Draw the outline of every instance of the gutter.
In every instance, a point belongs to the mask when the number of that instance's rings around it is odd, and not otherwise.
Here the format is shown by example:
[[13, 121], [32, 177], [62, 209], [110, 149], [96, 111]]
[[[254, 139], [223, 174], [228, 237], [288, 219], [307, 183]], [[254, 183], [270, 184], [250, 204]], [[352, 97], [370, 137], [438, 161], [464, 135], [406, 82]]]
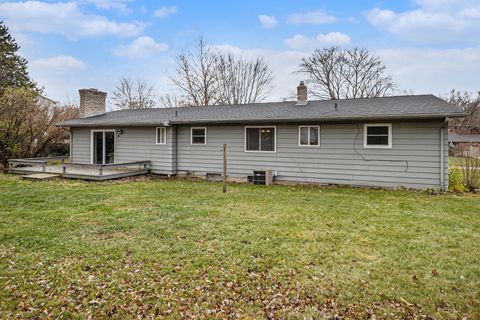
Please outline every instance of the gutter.
[[[233, 124], [256, 123], [279, 123], [312, 122], [331, 122], [354, 121], [392, 120], [408, 120], [431, 119], [443, 119], [447, 117], [464, 117], [468, 115], [467, 113], [449, 113], [447, 114], [426, 114], [382, 115], [370, 115], [354, 117], [350, 116], [324, 117], [283, 118], [241, 119], [206, 119], [184, 120], [179, 120], [169, 121], [169, 125], [182, 124]], [[114, 122], [110, 123], [106, 122], [102, 123], [100, 119], [98, 122], [68, 124], [70, 123], [60, 123], [56, 125], [62, 127], [64, 126], [83, 127], [89, 126], [94, 127], [121, 126], [127, 127], [140, 126], [150, 126], [163, 125], [166, 121], [144, 122]]]
[[175, 171], [174, 169], [175, 176], [178, 172], [178, 126], [175, 125], [175, 152]]

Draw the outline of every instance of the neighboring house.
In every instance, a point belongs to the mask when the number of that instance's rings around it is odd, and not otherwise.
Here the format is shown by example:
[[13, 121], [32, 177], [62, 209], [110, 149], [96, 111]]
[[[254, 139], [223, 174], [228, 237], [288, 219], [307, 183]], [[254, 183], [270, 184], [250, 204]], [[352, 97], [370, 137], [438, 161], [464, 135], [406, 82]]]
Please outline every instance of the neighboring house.
[[467, 152], [470, 154], [475, 154], [480, 156], [480, 134], [458, 134], [451, 132], [448, 135], [448, 139], [453, 155], [458, 156], [462, 156]]
[[341, 100], [325, 100], [307, 101], [306, 87], [301, 83], [298, 87], [298, 101], [261, 103], [229, 106], [218, 106], [167, 108], [105, 112], [106, 93], [91, 89], [80, 89], [80, 106], [81, 118], [58, 124], [71, 130], [71, 161], [81, 163], [117, 163], [140, 160], [150, 160], [153, 173], [166, 175], [187, 174], [204, 176], [208, 173], [221, 173], [223, 162], [222, 151], [223, 143], [227, 145], [229, 179], [244, 180], [256, 169], [271, 169], [277, 182], [340, 184], [393, 187], [402, 186], [416, 188], [437, 187], [446, 188], [448, 184], [448, 117], [466, 116], [459, 108], [432, 95], [402, 96]]
[[57, 107], [61, 105], [60, 104], [58, 101], [55, 101], [47, 97], [42, 95], [38, 95], [38, 103], [43, 106], [53, 107]]

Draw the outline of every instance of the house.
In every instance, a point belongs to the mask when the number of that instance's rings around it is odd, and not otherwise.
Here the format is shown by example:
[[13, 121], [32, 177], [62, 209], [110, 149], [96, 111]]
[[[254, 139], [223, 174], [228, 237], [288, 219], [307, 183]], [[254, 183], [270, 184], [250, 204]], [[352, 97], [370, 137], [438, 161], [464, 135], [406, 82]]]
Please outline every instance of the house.
[[276, 182], [335, 184], [393, 187], [401, 186], [415, 188], [446, 188], [448, 184], [448, 118], [466, 116], [460, 109], [432, 95], [418, 95], [339, 100], [307, 100], [307, 87], [301, 82], [297, 89], [297, 101], [260, 103], [243, 105], [167, 108], [105, 112], [106, 93], [93, 89], [80, 89], [80, 108], [81, 118], [58, 124], [69, 129], [71, 138], [71, 161], [79, 163], [106, 164], [150, 159], [152, 173], [166, 175], [190, 175], [204, 176], [210, 173], [221, 173], [223, 164], [223, 143], [227, 145], [229, 179], [245, 181], [256, 169], [272, 170]]
[[474, 154], [480, 156], [480, 134], [460, 134], [449, 132], [448, 137], [449, 144], [452, 155], [459, 156], [465, 155], [466, 152], [473, 155]]

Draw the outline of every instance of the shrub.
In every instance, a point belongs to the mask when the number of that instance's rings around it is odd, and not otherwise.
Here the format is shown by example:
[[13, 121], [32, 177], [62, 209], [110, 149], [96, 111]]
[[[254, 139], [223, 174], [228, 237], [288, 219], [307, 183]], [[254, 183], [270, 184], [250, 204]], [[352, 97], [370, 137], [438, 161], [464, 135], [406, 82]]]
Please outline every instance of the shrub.
[[463, 181], [464, 185], [467, 189], [472, 190], [480, 188], [480, 151], [476, 148], [466, 147], [462, 155], [460, 162], [460, 166], [462, 171], [463, 177]]
[[467, 190], [463, 184], [463, 178], [461, 170], [458, 168], [450, 168], [449, 171], [449, 191], [454, 192], [463, 192]]

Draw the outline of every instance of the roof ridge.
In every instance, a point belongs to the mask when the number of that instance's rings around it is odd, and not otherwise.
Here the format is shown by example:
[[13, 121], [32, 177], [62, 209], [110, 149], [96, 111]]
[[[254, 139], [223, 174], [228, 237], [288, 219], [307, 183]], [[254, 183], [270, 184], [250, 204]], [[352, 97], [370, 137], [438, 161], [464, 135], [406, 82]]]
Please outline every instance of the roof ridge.
[[[169, 121], [173, 123], [216, 123], [265, 121], [297, 121], [314, 120], [326, 121], [336, 119], [358, 119], [362, 117], [369, 119], [382, 117], [413, 118], [441, 118], [467, 115], [459, 108], [431, 94], [429, 95], [411, 95], [356, 99], [324, 100], [312, 100], [305, 106], [297, 106], [295, 101], [272, 102], [236, 105], [230, 106], [220, 105], [201, 107], [189, 107], [124, 110], [116, 110], [97, 116], [72, 120], [60, 123], [65, 126], [72, 125], [78, 126], [99, 125], [121, 125], [142, 124], [146, 125], [159, 124]], [[338, 104], [338, 109], [334, 108], [334, 104]]]
[[[247, 103], [227, 105], [226, 104], [218, 105], [208, 105], [190, 106], [168, 107], [149, 108], [141, 109], [127, 109], [113, 110], [106, 113], [119, 112], [144, 112], [154, 110], [176, 110], [198, 108], [210, 108], [233, 107], [254, 106], [272, 104], [287, 104], [296, 103], [296, 100], [290, 100], [286, 101], [273, 101], [261, 102]], [[396, 95], [392, 96], [370, 97], [351, 98], [337, 99], [322, 99], [308, 100], [308, 102], [334, 102], [349, 101], [375, 99], [390, 99], [394, 98], [415, 97], [420, 97], [431, 96], [441, 100], [444, 100], [432, 94], [417, 94], [415, 95]]]

